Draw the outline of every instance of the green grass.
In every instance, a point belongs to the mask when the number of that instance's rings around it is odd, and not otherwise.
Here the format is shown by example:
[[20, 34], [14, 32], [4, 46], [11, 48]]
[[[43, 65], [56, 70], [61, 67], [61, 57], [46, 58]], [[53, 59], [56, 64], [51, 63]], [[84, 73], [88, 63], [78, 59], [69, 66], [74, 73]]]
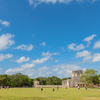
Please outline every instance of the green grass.
[[0, 90], [0, 100], [100, 100], [100, 89], [88, 89], [87, 91], [83, 88], [82, 87], [79, 91], [77, 88], [69, 88], [67, 89], [63, 88], [59, 88], [59, 89], [58, 91], [55, 87], [55, 91], [53, 93], [52, 88], [44, 88], [42, 93], [40, 89], [40, 88], [12, 88], [8, 90]]

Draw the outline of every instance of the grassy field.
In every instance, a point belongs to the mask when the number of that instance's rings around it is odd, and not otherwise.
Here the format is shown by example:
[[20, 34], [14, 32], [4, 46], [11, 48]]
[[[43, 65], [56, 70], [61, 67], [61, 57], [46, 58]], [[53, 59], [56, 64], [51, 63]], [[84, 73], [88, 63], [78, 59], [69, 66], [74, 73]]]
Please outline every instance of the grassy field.
[[52, 88], [44, 88], [43, 92], [41, 92], [40, 88], [12, 88], [8, 90], [0, 90], [0, 100], [100, 100], [100, 89], [88, 89], [87, 91], [83, 88], [82, 87], [79, 91], [77, 88], [69, 88], [67, 89], [63, 88], [59, 88], [59, 89], [58, 91], [55, 87], [55, 91], [53, 93]]

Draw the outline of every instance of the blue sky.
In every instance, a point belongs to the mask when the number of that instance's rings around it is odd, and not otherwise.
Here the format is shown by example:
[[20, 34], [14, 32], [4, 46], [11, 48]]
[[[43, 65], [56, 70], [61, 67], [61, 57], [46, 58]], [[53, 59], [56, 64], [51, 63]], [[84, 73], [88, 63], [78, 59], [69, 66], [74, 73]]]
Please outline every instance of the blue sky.
[[19, 72], [20, 72], [32, 78], [39, 77], [44, 76], [42, 77], [47, 77], [55, 75], [56, 76], [62, 78], [66, 77], [70, 77], [71, 75], [72, 70], [85, 70], [89, 68], [94, 68], [92, 69], [98, 70], [98, 74], [100, 74], [100, 19], [100, 0], [9, 0], [11, 1], [5, 0], [0, 0], [0, 73], [3, 74], [10, 74], [8, 75], [15, 74]]

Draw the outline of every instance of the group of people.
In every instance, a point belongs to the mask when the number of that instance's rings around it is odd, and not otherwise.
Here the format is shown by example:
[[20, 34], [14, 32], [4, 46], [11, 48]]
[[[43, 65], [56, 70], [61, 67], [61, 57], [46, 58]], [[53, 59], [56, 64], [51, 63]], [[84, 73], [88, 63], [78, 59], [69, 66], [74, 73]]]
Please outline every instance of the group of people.
[[[43, 91], [43, 87], [41, 85], [41, 91]], [[55, 90], [54, 85], [53, 87], [53, 93]], [[78, 90], [80, 90], [80, 87], [78, 85]], [[87, 90], [87, 87], [85, 85], [85, 90]], [[59, 87], [60, 86], [57, 86], [57, 91]], [[67, 90], [67, 85], [66, 88]]]
[[[78, 90], [80, 90], [80, 87], [78, 85]], [[85, 85], [85, 90], [87, 90], [87, 87]]]
[[[10, 86], [4, 86], [5, 91], [7, 89], [8, 91], [9, 87]], [[3, 88], [3, 86], [1, 86], [1, 91]]]
[[[41, 85], [41, 91], [43, 91], [43, 87]], [[54, 85], [53, 87], [53, 93], [55, 90]], [[59, 88], [59, 86], [57, 86], [57, 91]]]

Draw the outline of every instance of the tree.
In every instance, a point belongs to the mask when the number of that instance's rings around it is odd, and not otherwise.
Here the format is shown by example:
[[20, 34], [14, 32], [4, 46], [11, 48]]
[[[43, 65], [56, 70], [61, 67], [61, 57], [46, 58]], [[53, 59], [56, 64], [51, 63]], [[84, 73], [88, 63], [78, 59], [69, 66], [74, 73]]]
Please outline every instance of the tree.
[[7, 80], [5, 76], [1, 75], [0, 76], [0, 85], [4, 85], [4, 82], [5, 84]]
[[93, 84], [93, 78], [96, 74], [97, 76], [97, 71], [93, 69], [86, 69], [88, 70], [84, 71], [84, 75], [83, 73], [81, 77], [80, 76], [80, 81], [86, 81], [87, 85], [92, 84]]

